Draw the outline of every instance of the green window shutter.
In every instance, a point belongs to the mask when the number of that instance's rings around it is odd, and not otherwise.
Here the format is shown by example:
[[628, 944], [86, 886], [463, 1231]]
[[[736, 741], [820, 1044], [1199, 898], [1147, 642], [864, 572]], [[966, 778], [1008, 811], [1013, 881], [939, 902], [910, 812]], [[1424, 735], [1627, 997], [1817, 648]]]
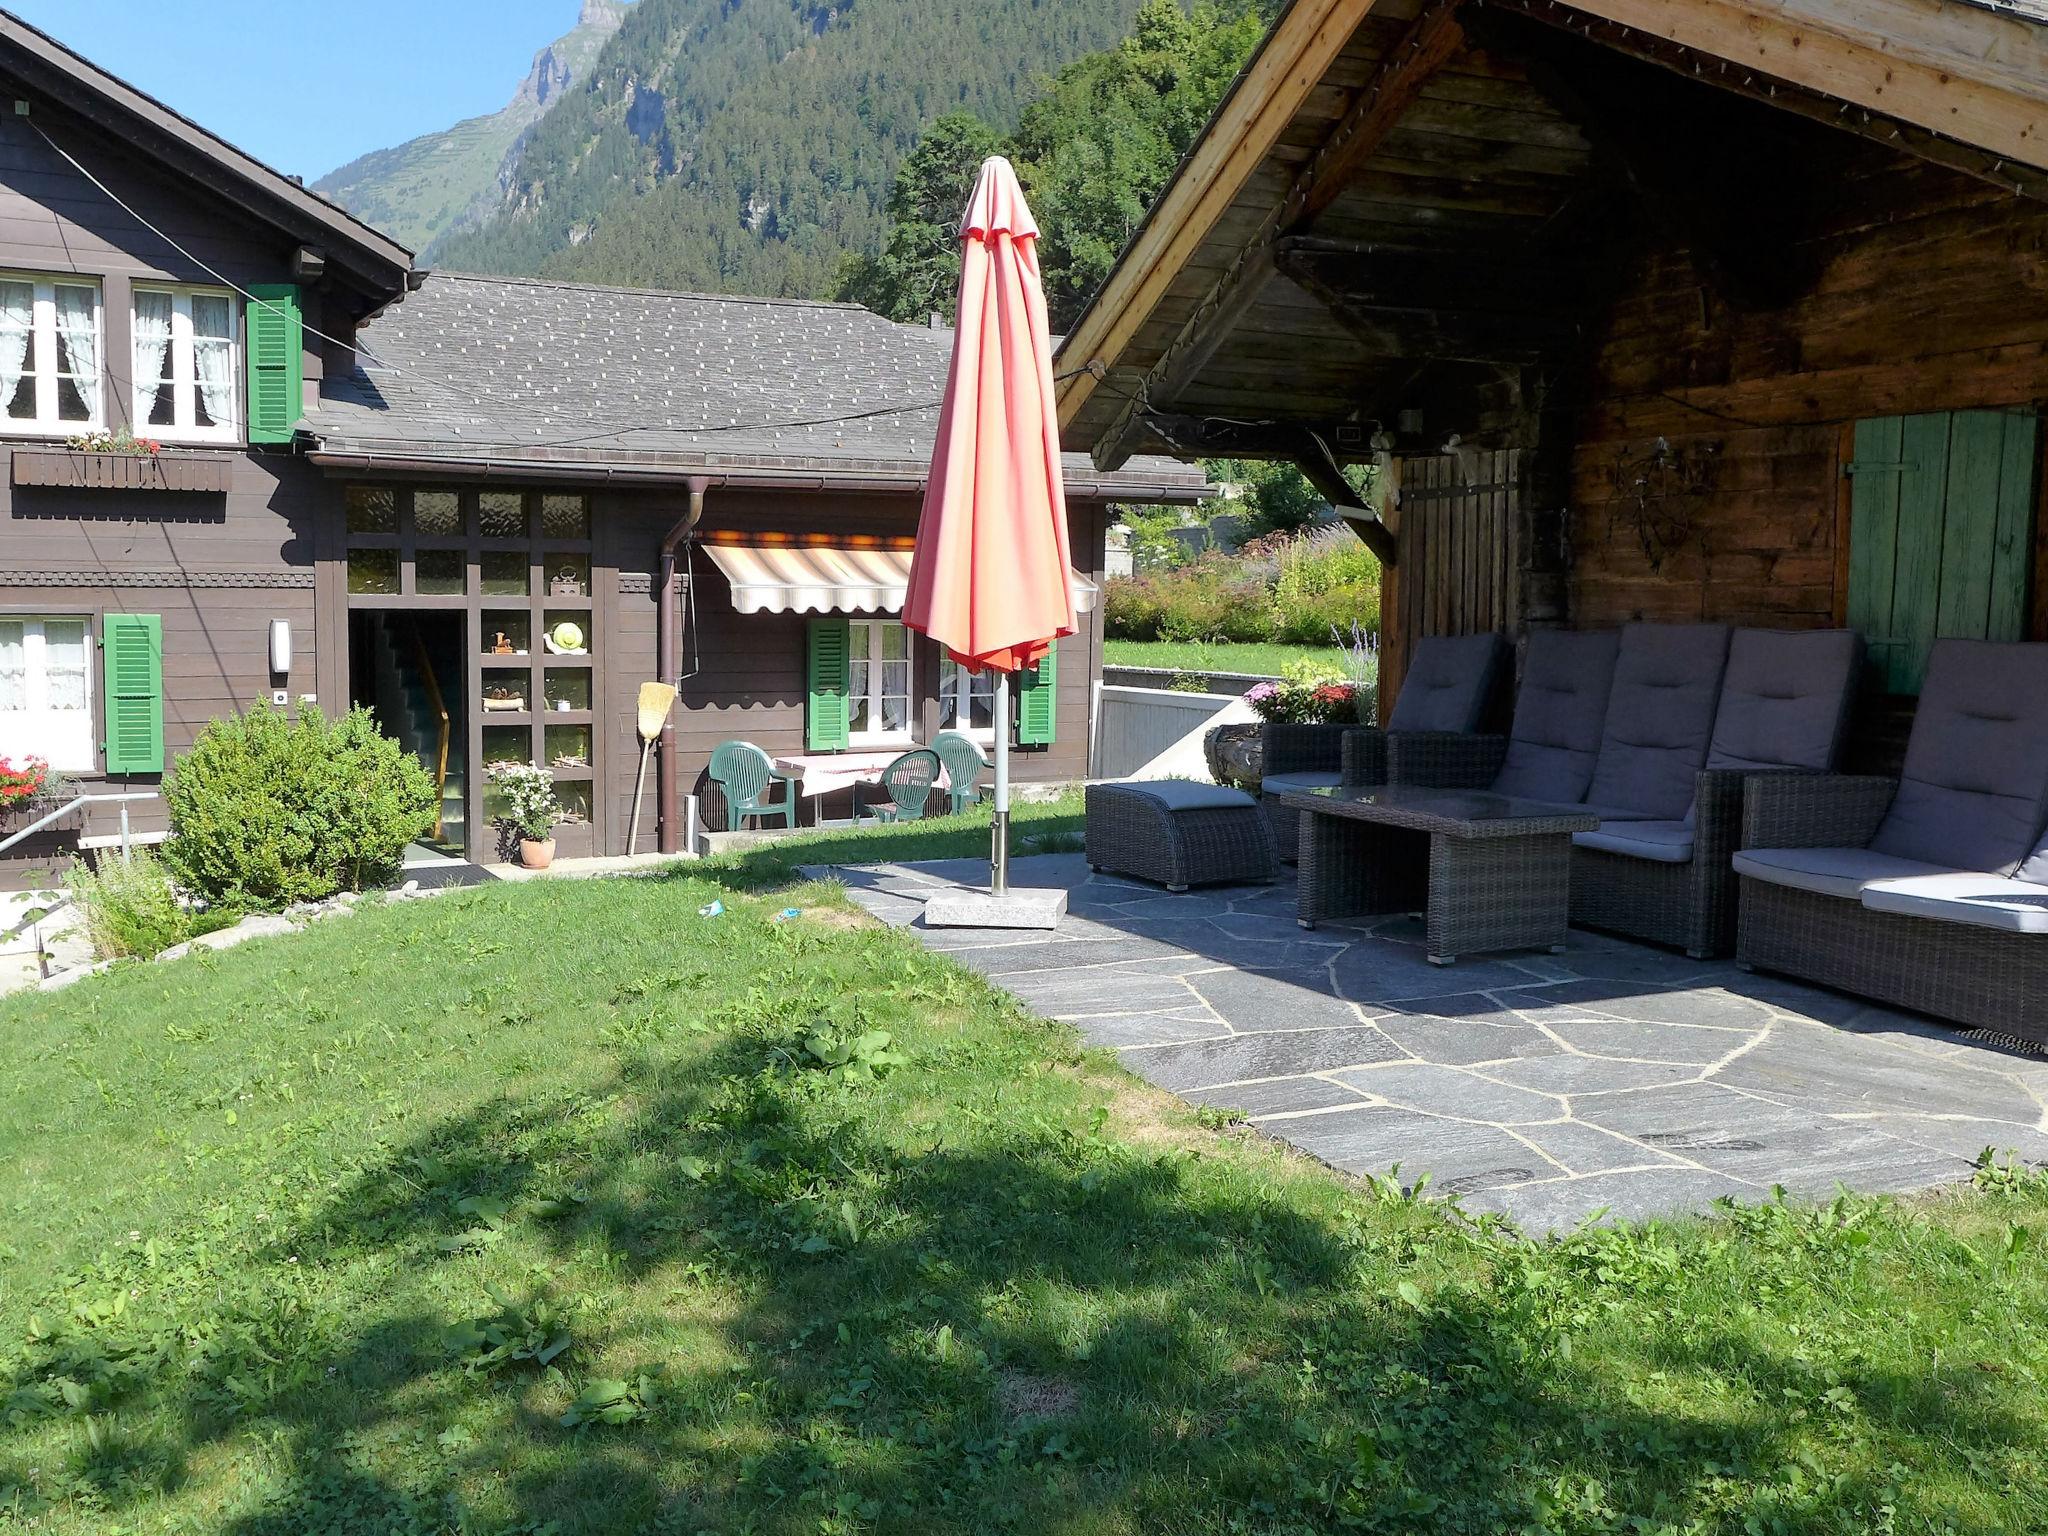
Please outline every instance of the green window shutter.
[[1058, 652], [1055, 644], [1035, 667], [1017, 674], [1017, 742], [1021, 745], [1051, 745], [1056, 735]]
[[2014, 640], [2023, 637], [2032, 534], [2038, 418], [2024, 412], [1970, 411], [1860, 421], [1855, 428], [1847, 621], [1867, 637], [1874, 677], [1887, 693], [1917, 694], [1931, 643], [1938, 637]]
[[811, 620], [808, 627], [807, 700], [807, 747], [813, 751], [843, 750], [849, 743], [848, 699], [850, 639], [848, 619], [839, 615]]
[[162, 623], [159, 615], [115, 614], [106, 616], [103, 627], [106, 726], [105, 765], [108, 774], [162, 773], [164, 766], [164, 735]]
[[246, 311], [248, 439], [251, 443], [290, 443], [294, 424], [303, 413], [303, 323], [299, 288], [292, 285], [252, 285]]

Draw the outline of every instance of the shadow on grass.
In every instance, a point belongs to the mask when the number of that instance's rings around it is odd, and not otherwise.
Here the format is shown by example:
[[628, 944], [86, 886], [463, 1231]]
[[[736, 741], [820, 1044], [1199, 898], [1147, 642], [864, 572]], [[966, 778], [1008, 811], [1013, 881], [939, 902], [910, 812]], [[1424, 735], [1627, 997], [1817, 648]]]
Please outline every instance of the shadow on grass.
[[[127, 1387], [171, 1407], [169, 1439], [110, 1447], [100, 1493], [112, 1513], [136, 1512], [231, 1432], [256, 1434], [280, 1485], [262, 1513], [220, 1526], [238, 1536], [415, 1531], [1583, 1531], [1662, 1528], [1863, 1531], [1883, 1505], [1934, 1516], [1876, 1457], [1811, 1467], [1793, 1454], [1808, 1405], [1836, 1387], [1791, 1342], [1774, 1354], [1734, 1328], [1661, 1363], [1747, 1385], [1760, 1409], [1656, 1409], [1559, 1344], [1555, 1285], [1512, 1244], [1461, 1234], [1436, 1210], [1399, 1202], [1308, 1209], [1229, 1161], [1134, 1145], [1008, 1113], [1000, 1099], [958, 1107], [972, 1127], [913, 1146], [875, 1134], [858, 1113], [867, 1088], [805, 1065], [799, 1040], [766, 1027], [737, 1031], [685, 1065], [632, 1057], [606, 1091], [617, 1112], [595, 1123], [564, 1101], [501, 1101], [444, 1123], [357, 1177], [296, 1240], [304, 1264], [444, 1274], [449, 1295], [479, 1291], [474, 1257], [515, 1228], [551, 1261], [505, 1301], [515, 1313], [569, 1270], [646, 1301], [648, 1317], [574, 1312], [557, 1382], [528, 1362], [473, 1376], [445, 1330], [471, 1314], [293, 1318], [276, 1290], [218, 1320], [219, 1348], [138, 1364]], [[1878, 1432], [2019, 1455], [2026, 1428], [2001, 1409], [1991, 1378], [1864, 1385]], [[630, 1423], [569, 1429], [559, 1409], [600, 1357], [638, 1396]], [[695, 1330], [695, 1348], [652, 1340], [668, 1315]], [[1425, 1270], [1443, 1283], [1406, 1295], [1400, 1277]], [[1954, 1531], [1998, 1530], [1943, 1513]], [[286, 1343], [310, 1330], [322, 1351]]]

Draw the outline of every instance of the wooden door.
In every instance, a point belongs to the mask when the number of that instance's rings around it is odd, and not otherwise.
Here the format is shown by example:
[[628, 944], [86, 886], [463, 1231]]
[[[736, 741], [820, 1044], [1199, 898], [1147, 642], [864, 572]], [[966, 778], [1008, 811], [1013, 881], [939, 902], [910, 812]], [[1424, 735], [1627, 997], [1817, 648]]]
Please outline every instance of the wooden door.
[[1382, 610], [1381, 719], [1389, 712], [1415, 641], [1425, 637], [1499, 631], [1513, 637], [1521, 623], [1521, 521], [1518, 488], [1519, 452], [1502, 451], [1403, 459], [1400, 470], [1396, 569], [1385, 579]]
[[1969, 411], [1871, 419], [1856, 424], [1852, 462], [1847, 623], [1867, 638], [1873, 684], [1888, 694], [1917, 694], [1933, 639], [1947, 637], [2016, 641], [2026, 634], [2039, 421], [2032, 411]]

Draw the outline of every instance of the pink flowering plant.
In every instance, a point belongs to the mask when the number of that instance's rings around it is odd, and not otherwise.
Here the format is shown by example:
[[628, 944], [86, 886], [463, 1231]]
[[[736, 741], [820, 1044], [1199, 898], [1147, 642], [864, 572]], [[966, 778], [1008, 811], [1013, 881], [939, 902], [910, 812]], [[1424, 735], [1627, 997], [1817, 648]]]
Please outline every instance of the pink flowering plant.
[[1255, 685], [1243, 696], [1262, 720], [1280, 723], [1335, 724], [1358, 722], [1364, 693], [1356, 683], [1342, 679], [1327, 669], [1298, 663], [1290, 666], [1283, 679], [1264, 681]]

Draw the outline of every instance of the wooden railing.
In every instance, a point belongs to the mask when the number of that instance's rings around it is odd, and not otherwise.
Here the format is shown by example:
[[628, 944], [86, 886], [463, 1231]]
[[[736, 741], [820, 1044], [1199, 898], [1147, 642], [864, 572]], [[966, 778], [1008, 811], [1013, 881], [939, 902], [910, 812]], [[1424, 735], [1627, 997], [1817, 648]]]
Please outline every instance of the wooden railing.
[[412, 648], [428, 697], [429, 704], [437, 716], [439, 724], [437, 759], [435, 770], [435, 815], [433, 835], [436, 841], [441, 841], [444, 832], [443, 799], [450, 745], [450, 719], [435, 671], [416, 627], [411, 630]]

